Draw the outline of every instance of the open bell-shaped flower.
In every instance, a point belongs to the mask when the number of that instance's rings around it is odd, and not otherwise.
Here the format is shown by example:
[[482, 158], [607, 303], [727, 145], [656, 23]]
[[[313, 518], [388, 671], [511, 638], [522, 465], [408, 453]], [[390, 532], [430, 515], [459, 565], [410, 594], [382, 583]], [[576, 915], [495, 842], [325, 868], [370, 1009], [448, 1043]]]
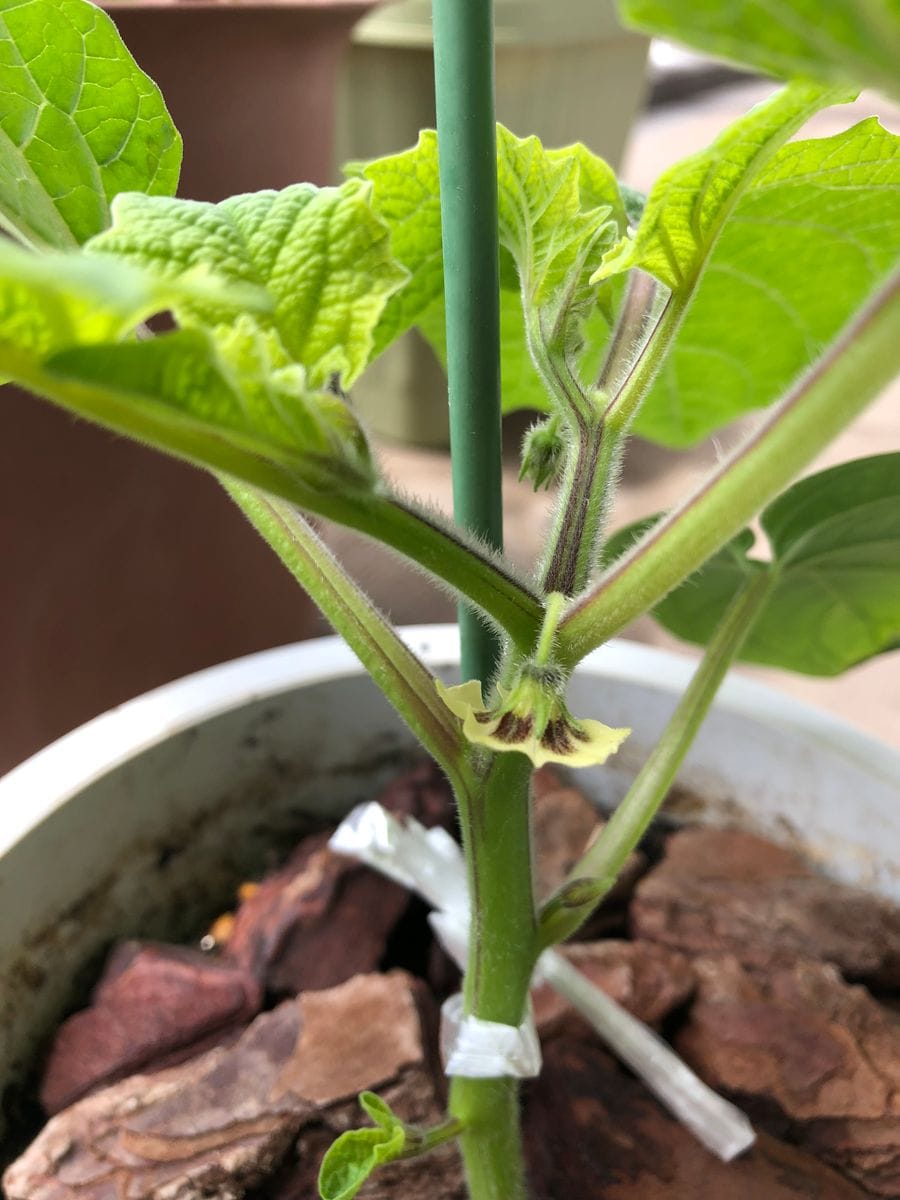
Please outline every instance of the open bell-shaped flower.
[[498, 751], [518, 751], [528, 756], [537, 768], [550, 761], [573, 767], [601, 764], [622, 744], [631, 729], [612, 728], [598, 721], [576, 719], [569, 713], [557, 688], [547, 682], [540, 671], [531, 672], [525, 669], [510, 690], [497, 688], [501, 700], [495, 707], [488, 709], [483, 702], [480, 683], [473, 680], [451, 688], [437, 680], [437, 690], [449, 709], [462, 720], [464, 736], [471, 742]]

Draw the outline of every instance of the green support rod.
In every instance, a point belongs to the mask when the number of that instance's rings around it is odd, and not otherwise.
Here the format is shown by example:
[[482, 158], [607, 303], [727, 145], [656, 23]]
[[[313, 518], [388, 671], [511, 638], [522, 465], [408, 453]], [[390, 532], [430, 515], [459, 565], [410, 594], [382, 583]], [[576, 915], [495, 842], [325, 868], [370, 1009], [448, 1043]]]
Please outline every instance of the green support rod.
[[[454, 515], [458, 523], [480, 535], [495, 548], [502, 549], [501, 435], [499, 345], [499, 285], [492, 0], [433, 0], [436, 104], [440, 173]], [[469, 607], [461, 606], [462, 679], [489, 679], [499, 652], [496, 639]]]

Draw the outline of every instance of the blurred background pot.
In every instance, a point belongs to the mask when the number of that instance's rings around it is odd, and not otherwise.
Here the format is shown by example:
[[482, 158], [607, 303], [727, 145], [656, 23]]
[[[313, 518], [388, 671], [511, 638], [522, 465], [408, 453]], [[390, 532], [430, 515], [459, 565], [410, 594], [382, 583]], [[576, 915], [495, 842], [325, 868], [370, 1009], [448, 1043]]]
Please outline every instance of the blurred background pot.
[[[496, 42], [496, 103], [498, 120], [520, 136], [536, 134], [545, 145], [556, 147], [580, 141], [615, 166], [619, 165], [627, 137], [644, 95], [648, 40], [622, 29], [617, 22], [614, 0], [495, 0]], [[341, 75], [337, 133], [339, 162], [390, 154], [415, 143], [420, 129], [435, 126], [430, 0], [403, 0], [379, 7], [356, 26]], [[395, 439], [425, 446], [446, 446], [449, 440], [445, 375], [432, 350], [419, 333], [413, 330], [381, 356], [354, 388], [354, 401], [375, 431]]]
[[[10, 386], [0, 396], [0, 552], [4, 566], [0, 610], [0, 772], [99, 712], [182, 674], [259, 649], [309, 636], [322, 628], [311, 604], [210, 477], [80, 422]], [[216, 201], [232, 193], [308, 180], [322, 184], [333, 179], [335, 101], [340, 60], [355, 22], [373, 6], [369, 0], [130, 0], [106, 5], [138, 63], [160, 86], [186, 145], [180, 195]]]
[[[0, 1082], [8, 1113], [18, 1110], [28, 1067], [65, 1010], [89, 987], [109, 942], [125, 936], [191, 938], [230, 903], [235, 885], [268, 865], [272, 847], [289, 845], [315, 822], [337, 818], [359, 801], [373, 798], [383, 781], [421, 751], [342, 641], [328, 637], [247, 657], [168, 685], [95, 720], [37, 755], [0, 781]], [[900, 755], [835, 719], [752, 681], [730, 677], [681, 770], [671, 813], [702, 821], [743, 825], [803, 852], [829, 874], [900, 900], [900, 807]], [[694, 668], [687, 658], [625, 642], [611, 642], [582, 663], [569, 689], [572, 709], [634, 730], [611, 766], [578, 772], [578, 780], [604, 808], [615, 804], [656, 740]], [[453, 626], [419, 626], [404, 631], [415, 651], [447, 681], [458, 676], [458, 636]]]

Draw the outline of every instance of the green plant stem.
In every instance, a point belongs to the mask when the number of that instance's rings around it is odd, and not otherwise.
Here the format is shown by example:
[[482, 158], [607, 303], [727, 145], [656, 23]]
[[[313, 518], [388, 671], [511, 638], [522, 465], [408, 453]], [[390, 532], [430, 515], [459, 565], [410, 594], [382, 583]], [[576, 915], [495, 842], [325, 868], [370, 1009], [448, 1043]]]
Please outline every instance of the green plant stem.
[[[633, 337], [641, 340], [635, 356], [609, 401], [604, 416], [605, 425], [622, 437], [627, 433], [651, 387], [680, 328], [690, 302], [692, 291], [668, 296], [650, 330], [646, 331], [645, 318], [640, 306], [642, 301], [650, 310], [656, 298], [656, 290], [639, 282], [628, 293], [636, 299], [636, 308], [624, 307], [622, 321], [628, 320], [628, 327], [616, 332], [604, 372], [616, 373], [620, 368], [612, 357], [615, 352], [621, 354], [626, 351]], [[631, 327], [635, 332], [629, 337]]]
[[760, 511], [773, 498], [872, 401], [892, 379], [899, 363], [897, 331], [900, 326], [900, 275], [896, 273], [828, 349], [821, 359], [691, 497], [664, 517], [635, 547], [607, 570], [590, 590], [574, 603], [560, 625], [558, 659], [570, 667], [654, 605], [692, 573]]
[[433, 676], [401, 639], [388, 622], [343, 569], [302, 516], [289, 504], [232, 481], [222, 480], [225, 489], [355, 653], [379, 687], [445, 772], [459, 795], [466, 797], [474, 787], [465, 744], [458, 723], [437, 695]]
[[[532, 646], [540, 628], [543, 614], [541, 602], [529, 586], [515, 575], [502, 557], [495, 557], [489, 549], [460, 534], [459, 530], [436, 514], [418, 507], [395, 495], [385, 495], [354, 506], [334, 519], [390, 546], [469, 599], [507, 633], [515, 646], [524, 653]], [[463, 669], [463, 678], [481, 678]]]
[[598, 888], [585, 904], [564, 909], [549, 902], [545, 910], [550, 918], [541, 931], [541, 948], [571, 936], [591, 913], [617, 880], [626, 860], [635, 848], [662, 804], [731, 664], [741, 648], [775, 581], [775, 573], [767, 568], [756, 573], [733, 600], [721, 621], [663, 733], [623, 799], [596, 840], [571, 870], [567, 882], [571, 886], [577, 881], [593, 880]]
[[[433, 20], [437, 129], [438, 133], [454, 512], [457, 521], [498, 549], [502, 547], [501, 436], [499, 333], [499, 264], [497, 180], [493, 85], [493, 16], [491, 0], [433, 0]], [[496, 638], [465, 605], [460, 612], [463, 678], [490, 679], [500, 647]]]
[[[524, 1018], [537, 943], [532, 878], [529, 803], [530, 760], [515, 752], [492, 756], [482, 785], [471, 798], [458, 796], [472, 910], [468, 960], [464, 988], [465, 1012], [479, 1018], [517, 1027]], [[519, 1125], [518, 1085], [512, 1078], [476, 1079], [457, 1077], [452, 1081], [449, 1111], [464, 1124], [460, 1142], [472, 1200], [523, 1200], [526, 1194]]]
[[167, 413], [62, 377], [38, 366], [23, 367], [16, 375], [23, 386], [69, 411], [191, 463], [222, 474], [385, 543], [470, 600], [507, 633], [521, 650], [528, 650], [537, 634], [543, 616], [536, 593], [514, 575], [502, 558], [471, 538], [466, 539], [452, 523], [394, 494], [382, 484], [365, 482], [330, 461], [310, 459], [301, 471], [267, 458], [190, 422], [173, 422]]
[[608, 429], [598, 419], [580, 430], [578, 443], [571, 448], [557, 500], [553, 525], [548, 542], [548, 554], [542, 573], [542, 586], [545, 592], [560, 592], [571, 598], [586, 586], [595, 567], [607, 510], [610, 490], [615, 478], [624, 439]]

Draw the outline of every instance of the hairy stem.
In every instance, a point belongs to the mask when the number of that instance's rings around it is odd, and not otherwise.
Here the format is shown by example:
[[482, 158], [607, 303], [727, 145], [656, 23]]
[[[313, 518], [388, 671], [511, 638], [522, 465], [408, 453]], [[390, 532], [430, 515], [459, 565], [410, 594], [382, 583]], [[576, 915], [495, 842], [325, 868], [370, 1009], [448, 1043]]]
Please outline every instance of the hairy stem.
[[467, 748], [456, 720], [437, 695], [433, 676], [400, 638], [384, 616], [351, 579], [302, 516], [291, 505], [232, 481], [222, 480], [225, 489], [361, 661], [376, 684], [450, 778], [459, 794], [466, 795], [473, 785], [467, 761]]
[[571, 450], [557, 500], [553, 527], [548, 542], [547, 560], [542, 572], [542, 587], [545, 592], [560, 592], [568, 596], [574, 596], [585, 587], [595, 567], [612, 484], [615, 479], [623, 439], [597, 421], [581, 429], [578, 443]]
[[[492, 756], [475, 798], [458, 797], [468, 871], [472, 918], [464, 993], [466, 1014], [516, 1027], [523, 1021], [536, 951], [536, 924], [532, 880], [529, 802], [530, 760], [515, 752]], [[450, 1112], [464, 1124], [461, 1145], [472, 1200], [523, 1200], [526, 1195], [519, 1128], [518, 1087], [513, 1078], [475, 1079], [456, 1077], [451, 1086]]]
[[900, 323], [900, 273], [895, 273], [803, 378], [759, 425], [688, 499], [660, 520], [630, 551], [607, 570], [590, 590], [573, 604], [560, 626], [558, 658], [570, 667], [664, 597], [710, 557], [792, 481], [891, 381], [900, 363], [897, 334]]

